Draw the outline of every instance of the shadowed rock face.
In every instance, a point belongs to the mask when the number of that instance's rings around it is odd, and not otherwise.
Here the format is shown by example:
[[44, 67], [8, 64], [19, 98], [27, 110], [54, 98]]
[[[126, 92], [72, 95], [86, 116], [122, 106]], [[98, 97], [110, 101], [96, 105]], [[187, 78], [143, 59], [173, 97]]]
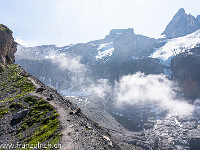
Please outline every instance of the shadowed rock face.
[[14, 55], [17, 50], [17, 43], [15, 42], [13, 37], [12, 36], [12, 32], [9, 28], [4, 25], [0, 24], [0, 63], [7, 64], [13, 64], [15, 61], [15, 57]]
[[197, 19], [200, 20], [200, 15], [199, 16], [198, 14]]
[[113, 51], [113, 56], [118, 57], [116, 56], [120, 56], [117, 58], [121, 60], [126, 60], [130, 58], [131, 56], [138, 57], [142, 57], [147, 56], [153, 52], [154, 50], [154, 48], [161, 47], [160, 42], [161, 41], [141, 35], [135, 34], [133, 29], [128, 29], [119, 36], [114, 40], [113, 45], [115, 49], [114, 53]]
[[190, 98], [196, 98], [200, 96], [200, 72], [199, 68], [200, 64], [200, 48], [198, 47], [193, 49], [189, 52], [182, 53], [173, 58], [172, 61], [171, 66], [173, 74], [173, 79], [175, 79], [180, 85], [183, 89], [185, 94]]
[[200, 29], [200, 20], [197, 18], [200, 18], [200, 17], [195, 18], [195, 17], [189, 14], [188, 15], [186, 14], [184, 9], [182, 7], [173, 18], [171, 22], [168, 25], [165, 30], [162, 34], [167, 36], [165, 37], [168, 38], [174, 38], [184, 36], [188, 34], [192, 33], [199, 29]]

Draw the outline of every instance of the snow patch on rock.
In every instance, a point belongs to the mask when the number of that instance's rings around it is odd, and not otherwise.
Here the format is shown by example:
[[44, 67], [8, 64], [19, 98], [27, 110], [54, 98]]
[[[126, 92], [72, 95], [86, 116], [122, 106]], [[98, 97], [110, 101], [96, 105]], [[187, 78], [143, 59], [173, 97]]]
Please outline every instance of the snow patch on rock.
[[111, 43], [107, 43], [101, 44], [97, 50], [98, 51], [98, 55], [96, 57], [97, 60], [102, 59], [106, 58], [104, 57], [112, 56], [113, 51], [114, 53], [113, 42], [109, 42]]
[[197, 31], [191, 34], [187, 35], [183, 37], [176, 38], [167, 40], [166, 44], [162, 47], [154, 52], [150, 57], [155, 58], [156, 58], [160, 59], [162, 64], [169, 67], [171, 65], [171, 61], [173, 57], [181, 53], [188, 51], [193, 48], [197, 45], [200, 44], [200, 30], [197, 30]]

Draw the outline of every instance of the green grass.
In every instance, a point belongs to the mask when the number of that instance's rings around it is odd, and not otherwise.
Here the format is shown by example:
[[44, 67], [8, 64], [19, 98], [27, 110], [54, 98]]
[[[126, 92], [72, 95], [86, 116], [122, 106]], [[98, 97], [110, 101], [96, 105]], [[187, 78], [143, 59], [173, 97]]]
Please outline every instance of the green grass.
[[0, 118], [1, 118], [5, 117], [3, 116], [7, 114], [9, 109], [7, 108], [0, 108]]
[[[30, 101], [31, 100], [35, 99], [27, 96], [26, 101], [29, 103], [35, 103], [34, 107], [31, 109], [28, 115], [24, 120], [24, 125], [23, 123], [22, 127], [17, 131], [20, 132], [27, 130], [31, 127], [37, 126], [35, 125], [38, 123], [40, 123], [39, 127], [36, 128], [38, 129], [35, 129], [33, 134], [28, 138], [25, 141], [26, 144], [33, 144], [42, 143], [46, 141], [48, 141], [48, 143], [57, 144], [59, 141], [60, 137], [60, 133], [58, 132], [59, 126], [59, 122], [58, 117], [59, 115], [50, 104], [42, 99], [36, 102], [34, 101], [35, 102]], [[28, 98], [29, 100], [29, 101], [27, 101]]]
[[25, 102], [30, 104], [31, 105], [37, 102], [37, 99], [34, 97], [28, 96], [30, 97], [25, 97], [24, 100]]
[[3, 75], [0, 76], [0, 81], [3, 81], [1, 82], [0, 83], [0, 88], [1, 90], [0, 95], [8, 95], [9, 92], [9, 96], [5, 96], [8, 97], [4, 100], [1, 100], [0, 103], [5, 102], [12, 102], [14, 99], [22, 97], [34, 91], [35, 91], [36, 88], [35, 87], [27, 77], [25, 77], [21, 76], [19, 70], [17, 69], [17, 65], [11, 65], [7, 67], [2, 65], [3, 71]]
[[11, 31], [9, 28], [2, 24], [0, 24], [0, 30], [2, 31], [6, 31], [8, 33], [12, 32]]
[[31, 82], [26, 76], [22, 76], [16, 65], [2, 66], [3, 72], [1, 72], [0, 77], [0, 95], [4, 97], [0, 100], [0, 118], [3, 118], [6, 114], [26, 108], [28, 108], [28, 113], [18, 124], [18, 130], [14, 133], [12, 135], [14, 138], [19, 140], [23, 144], [34, 144], [41, 143], [46, 144], [48, 143], [53, 144], [57, 144], [60, 139], [60, 126], [58, 118], [59, 115], [53, 107], [49, 103], [42, 99], [34, 96], [29, 96], [29, 92], [30, 93], [36, 90], [35, 86]]

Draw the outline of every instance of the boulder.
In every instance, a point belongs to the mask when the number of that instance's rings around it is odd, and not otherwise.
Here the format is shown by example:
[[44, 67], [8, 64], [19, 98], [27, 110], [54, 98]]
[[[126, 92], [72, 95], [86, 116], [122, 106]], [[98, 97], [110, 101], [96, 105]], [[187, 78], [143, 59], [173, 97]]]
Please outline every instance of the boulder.
[[55, 99], [54, 98], [52, 94], [45, 100], [49, 100], [48, 101]]
[[82, 109], [78, 108], [75, 110], [70, 112], [69, 114], [73, 115], [77, 115], [81, 113], [81, 110]]
[[28, 111], [29, 110], [25, 109], [21, 111], [16, 113], [13, 118], [14, 119], [16, 120], [21, 119], [25, 117], [27, 115]]
[[39, 88], [37, 88], [36, 93], [41, 92], [42, 92], [47, 89], [41, 87]]

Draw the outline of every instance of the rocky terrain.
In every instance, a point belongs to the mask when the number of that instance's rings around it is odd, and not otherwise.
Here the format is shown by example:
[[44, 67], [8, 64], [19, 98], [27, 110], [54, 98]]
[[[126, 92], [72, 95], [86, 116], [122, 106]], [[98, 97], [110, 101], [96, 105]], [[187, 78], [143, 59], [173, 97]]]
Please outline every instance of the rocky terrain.
[[185, 52], [178, 55], [172, 59], [172, 63], [171, 66], [173, 74], [173, 79], [180, 83], [184, 90], [187, 96], [194, 99], [200, 97], [200, 84], [199, 86], [200, 80], [200, 71], [198, 66], [200, 65], [200, 48], [198, 47], [192, 49], [188, 52]]
[[58, 118], [59, 114], [56, 111], [50, 104], [40, 97], [32, 95], [36, 88], [33, 84], [28, 78], [28, 74], [15, 65], [5, 66], [1, 65], [3, 69], [0, 76], [1, 80], [0, 84], [1, 86], [1, 97], [0, 106], [1, 106], [0, 110], [1, 119], [0, 123], [1, 129], [0, 141], [2, 150], [7, 148], [13, 149], [22, 148], [22, 146], [16, 144], [35, 144], [38, 142], [45, 144], [50, 143], [53, 145], [58, 143], [60, 138], [60, 125]]

